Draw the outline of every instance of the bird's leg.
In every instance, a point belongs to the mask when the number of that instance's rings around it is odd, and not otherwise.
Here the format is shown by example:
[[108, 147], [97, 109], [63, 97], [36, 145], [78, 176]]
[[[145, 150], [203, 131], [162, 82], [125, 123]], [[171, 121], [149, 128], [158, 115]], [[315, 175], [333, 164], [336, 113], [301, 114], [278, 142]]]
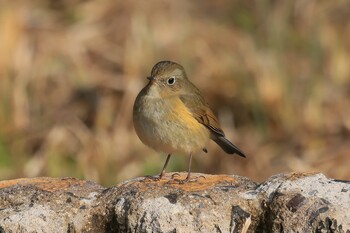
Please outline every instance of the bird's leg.
[[164, 165], [159, 175], [159, 180], [161, 180], [165, 172], [165, 170], [167, 166], [171, 156], [171, 152], [170, 154], [168, 154]]
[[168, 154], [164, 165], [159, 175], [155, 176], [151, 176], [151, 175], [145, 177], [144, 181], [150, 180], [153, 181], [160, 181], [162, 178], [165, 172], [164, 172], [169, 161], [171, 156], [171, 154]]
[[187, 176], [183, 181], [182, 179], [181, 183], [185, 183], [189, 181], [190, 180], [191, 168], [192, 157], [192, 153], [191, 151], [189, 158], [188, 172]]
[[192, 156], [192, 152], [191, 152], [189, 157], [188, 168], [188, 173], [185, 179], [182, 180], [178, 179], [174, 179], [167, 182], [170, 183], [175, 183], [173, 182], [177, 183], [182, 184], [186, 183], [190, 181], [195, 181], [198, 179], [196, 178], [191, 180], [190, 177], [191, 179], [191, 170]]

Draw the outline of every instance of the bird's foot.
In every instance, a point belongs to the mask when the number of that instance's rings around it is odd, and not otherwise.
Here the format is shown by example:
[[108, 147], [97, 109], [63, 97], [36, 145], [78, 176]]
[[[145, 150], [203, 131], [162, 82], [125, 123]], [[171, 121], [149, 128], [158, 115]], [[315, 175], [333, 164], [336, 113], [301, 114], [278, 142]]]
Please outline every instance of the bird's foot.
[[144, 177], [143, 182], [155, 182], [160, 181], [162, 177], [159, 175], [154, 176], [150, 175], [148, 175]]
[[180, 173], [176, 172], [171, 175], [171, 179], [173, 179], [177, 176], [181, 176]]
[[173, 178], [176, 176], [180, 176], [180, 174], [179, 173], [176, 173], [172, 175], [170, 180], [166, 183], [173, 184], [180, 184], [191, 183], [198, 182], [200, 178], [206, 179], [206, 177], [202, 175], [201, 175], [197, 177], [190, 177], [188, 176], [184, 179], [177, 179]]

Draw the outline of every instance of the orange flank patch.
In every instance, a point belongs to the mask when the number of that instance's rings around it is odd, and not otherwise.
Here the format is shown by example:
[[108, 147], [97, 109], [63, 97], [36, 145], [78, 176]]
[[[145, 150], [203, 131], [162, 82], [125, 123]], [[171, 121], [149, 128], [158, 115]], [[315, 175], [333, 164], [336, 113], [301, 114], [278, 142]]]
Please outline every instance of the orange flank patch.
[[185, 105], [179, 98], [175, 98], [177, 99], [174, 102], [173, 100], [174, 111], [173, 109], [173, 114], [169, 114], [170, 117], [177, 118], [185, 124], [190, 129], [194, 131], [201, 131], [204, 129], [206, 129], [205, 126], [198, 122], [194, 117], [190, 111]]

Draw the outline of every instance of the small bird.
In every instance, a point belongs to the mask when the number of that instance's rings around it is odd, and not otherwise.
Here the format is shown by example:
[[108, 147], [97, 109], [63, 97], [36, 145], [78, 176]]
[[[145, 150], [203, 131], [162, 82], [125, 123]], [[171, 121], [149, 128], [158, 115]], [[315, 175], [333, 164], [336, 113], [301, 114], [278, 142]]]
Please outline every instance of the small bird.
[[189, 81], [184, 69], [181, 65], [171, 61], [159, 61], [152, 69], [148, 84], [142, 89], [136, 98], [133, 108], [133, 121], [136, 132], [141, 141], [146, 145], [157, 151], [168, 154], [164, 165], [157, 179], [162, 179], [167, 165], [172, 154], [176, 152], [189, 154], [188, 175], [182, 182], [190, 181], [192, 153], [202, 150], [207, 153], [206, 145], [210, 139], [217, 143], [227, 154], [236, 154], [240, 156], [245, 157], [244, 153], [227, 139], [218, 121], [199, 90], [193, 83]]

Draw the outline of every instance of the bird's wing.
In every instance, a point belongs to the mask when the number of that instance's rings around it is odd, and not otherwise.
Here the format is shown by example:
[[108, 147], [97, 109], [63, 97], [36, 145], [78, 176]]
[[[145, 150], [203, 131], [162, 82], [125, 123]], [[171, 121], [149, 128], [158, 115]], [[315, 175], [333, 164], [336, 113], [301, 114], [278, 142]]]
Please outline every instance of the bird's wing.
[[211, 134], [211, 139], [215, 141], [226, 153], [231, 154], [237, 154], [245, 158], [245, 155], [238, 147], [233, 144], [227, 139], [225, 137], [224, 133], [221, 128], [217, 119], [211, 110], [208, 105], [201, 96], [195, 95], [190, 95], [180, 95], [180, 99], [193, 115], [197, 121], [205, 126], [210, 130]]
[[212, 132], [217, 134], [221, 136], [225, 136], [223, 130], [222, 130], [218, 121], [211, 109], [210, 109], [208, 105], [202, 97], [198, 98], [198, 95], [190, 94], [182, 94], [184, 95], [180, 95], [180, 99], [185, 105], [188, 109], [193, 115], [197, 121], [207, 127]]

